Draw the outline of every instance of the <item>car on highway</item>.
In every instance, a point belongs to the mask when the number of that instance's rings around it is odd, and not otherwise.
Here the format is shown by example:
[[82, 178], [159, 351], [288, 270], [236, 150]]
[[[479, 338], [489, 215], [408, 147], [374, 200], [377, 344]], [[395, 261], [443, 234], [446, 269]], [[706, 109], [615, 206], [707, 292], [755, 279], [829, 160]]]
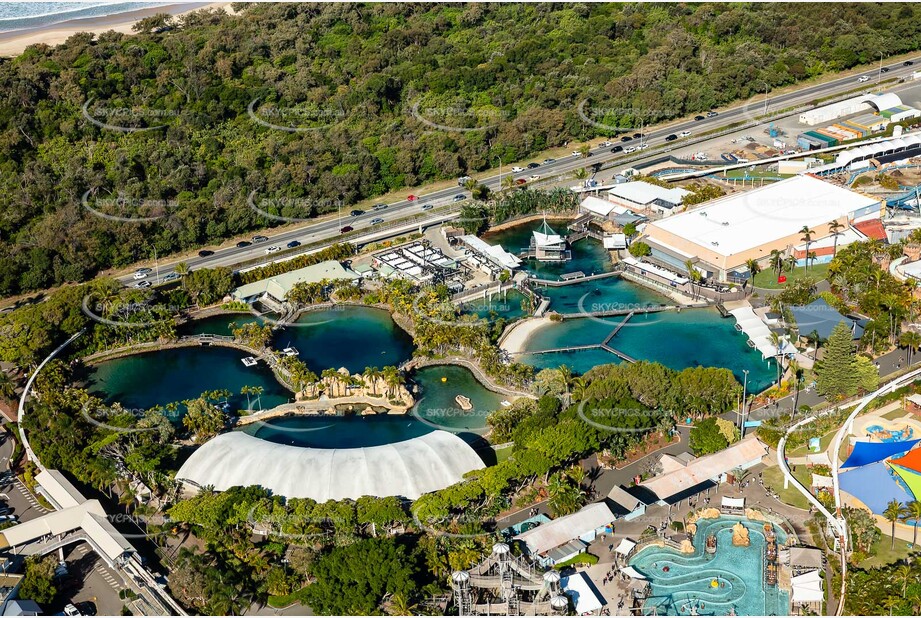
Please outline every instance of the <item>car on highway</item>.
[[910, 60], [903, 62], [903, 66], [913, 66], [914, 62]]
[[536, 181], [540, 179], [541, 177], [540, 175], [534, 174], [529, 177], [529, 181]]
[[635, 133], [631, 136], [635, 139], [639, 139], [643, 137], [643, 134], [638, 132], [639, 133]]
[[469, 176], [465, 175], [458, 178], [458, 185], [461, 186], [465, 185], [468, 181], [472, 180], [473, 179]]
[[686, 130], [679, 133], [679, 137], [687, 137], [691, 135], [691, 132]]
[[248, 241], [243, 240], [236, 243], [236, 247], [239, 248], [243, 248], [251, 246], [252, 243]]
[[646, 143], [641, 143], [636, 147], [638, 151], [639, 150], [644, 150], [650, 147], [650, 144]]
[[424, 211], [432, 210], [433, 208], [433, 204], [429, 203], [428, 203], [421, 205], [421, 209]]
[[134, 272], [139, 273], [144, 273], [148, 274], [154, 271], [152, 270], [154, 269], [147, 267], [141, 267], [143, 268], [139, 268]]
[[520, 185], [518, 186], [525, 185], [527, 182], [527, 180], [523, 178], [520, 178], [515, 181], [516, 185]]
[[888, 67], [883, 67], [880, 69], [881, 73], [886, 73], [890, 71], [890, 68]]
[[382, 218], [375, 218], [370, 221], [371, 226], [372, 225], [377, 225], [384, 222], [384, 219]]
[[527, 169], [534, 169], [539, 167], [540, 165], [539, 163], [535, 162], [531, 162], [527, 164]]
[[131, 287], [139, 289], [148, 288], [152, 285], [150, 281], [146, 280], [142, 280], [133, 284]]
[[718, 113], [714, 111], [708, 111], [706, 115], [707, 118], [712, 118], [718, 116]]
[[266, 242], [270, 239], [266, 236], [262, 235], [257, 235], [252, 238], [252, 242], [255, 243], [259, 243]]
[[577, 157], [581, 156], [581, 151], [573, 151], [571, 154], [572, 156]]
[[608, 147], [612, 145], [612, 142], [606, 140], [606, 141], [601, 142], [598, 146], [600, 148], [604, 148]]
[[418, 197], [412, 194], [409, 194], [406, 199], [411, 202], [418, 200]]
[[354, 227], [346, 225], [348, 226], [345, 226], [340, 229], [340, 233], [344, 234], [353, 231]]
[[214, 255], [214, 251], [210, 250], [201, 250], [198, 252], [198, 256], [202, 258], [207, 257]]
[[635, 147], [630, 146], [630, 147], [625, 148], [624, 151], [625, 154], [630, 154], [636, 151], [638, 149]]
[[697, 115], [694, 119], [696, 121], [701, 121], [705, 119], [705, 116], [701, 115]]
[[674, 141], [678, 139], [677, 135], [673, 134], [670, 134], [664, 138], [666, 142]]
[[632, 140], [634, 138], [624, 135], [626, 136], [621, 137], [620, 140], [622, 142], [627, 142]]
[[267, 247], [264, 251], [265, 254], [272, 254], [281, 251], [280, 247], [276, 245], [272, 245], [274, 246]]
[[464, 194], [457, 194], [452, 198], [454, 202], [458, 202], [463, 201], [467, 199], [467, 196]]
[[864, 75], [864, 76], [859, 77], [857, 81], [860, 83], [868, 82], [870, 80], [869, 76]]
[[364, 211], [359, 209], [355, 209], [350, 212], [350, 216], [355, 217], [357, 217], [365, 213], [364, 212]]
[[548, 158], [543, 161], [543, 165], [548, 165], [556, 162], [556, 159], [550, 158]]
[[388, 204], [380, 203], [373, 205], [372, 211], [380, 211], [388, 208]]
[[622, 152], [623, 150], [623, 146], [618, 145], [611, 148], [610, 151], [612, 153]]
[[516, 166], [512, 167], [512, 172], [515, 173], [519, 173], [524, 171], [524, 168], [519, 166]]
[[144, 279], [149, 275], [147, 274], [149, 273], [145, 272], [138, 271], [134, 273], [133, 278], [136, 280]]
[[180, 275], [179, 274], [174, 272], [175, 273], [170, 273], [164, 276], [162, 280], [163, 282], [167, 282], [174, 281], [180, 279]]
[[293, 240], [286, 244], [287, 248], [294, 248], [300, 246], [301, 244], [298, 240]]

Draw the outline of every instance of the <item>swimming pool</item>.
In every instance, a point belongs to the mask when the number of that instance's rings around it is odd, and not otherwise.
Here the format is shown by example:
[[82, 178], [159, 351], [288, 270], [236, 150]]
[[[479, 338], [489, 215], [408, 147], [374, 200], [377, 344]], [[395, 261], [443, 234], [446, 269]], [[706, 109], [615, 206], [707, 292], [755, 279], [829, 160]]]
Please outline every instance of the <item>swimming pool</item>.
[[[655, 546], [644, 548], [632, 558], [630, 565], [649, 579], [651, 586], [651, 596], [647, 599], [644, 609], [645, 614], [689, 615], [695, 612], [700, 615], [726, 615], [733, 609], [737, 615], [786, 615], [789, 611], [789, 594], [775, 586], [769, 586], [764, 583], [764, 569], [763, 552], [766, 542], [763, 529], [764, 522], [752, 521], [743, 518], [723, 516], [717, 519], [700, 519], [694, 538], [695, 550], [693, 554], [684, 554], [672, 548]], [[732, 545], [732, 527], [739, 521], [749, 530], [750, 547], [737, 547]], [[704, 552], [705, 541], [710, 534], [716, 535], [717, 545], [716, 554], [709, 555]], [[778, 543], [783, 545], [787, 535], [774, 526]]]
[[[887, 430], [881, 425], [872, 425], [866, 427], [867, 434], [876, 438], [883, 442], [896, 442], [910, 440], [913, 438], [913, 430], [910, 426], [906, 426], [903, 430]], [[896, 455], [895, 458], [899, 457], [901, 455]]]

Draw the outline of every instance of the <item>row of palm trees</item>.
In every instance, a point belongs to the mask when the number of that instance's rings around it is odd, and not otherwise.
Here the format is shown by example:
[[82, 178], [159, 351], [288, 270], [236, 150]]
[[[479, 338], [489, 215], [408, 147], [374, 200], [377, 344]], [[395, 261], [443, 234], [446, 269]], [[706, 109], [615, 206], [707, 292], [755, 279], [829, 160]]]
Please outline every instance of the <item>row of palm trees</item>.
[[883, 513], [883, 517], [891, 523], [891, 549], [894, 549], [895, 535], [895, 522], [912, 520], [914, 523], [913, 546], [917, 546], [918, 528], [921, 523], [921, 502], [914, 500], [910, 502], [906, 505], [895, 499], [888, 503], [886, 508]]

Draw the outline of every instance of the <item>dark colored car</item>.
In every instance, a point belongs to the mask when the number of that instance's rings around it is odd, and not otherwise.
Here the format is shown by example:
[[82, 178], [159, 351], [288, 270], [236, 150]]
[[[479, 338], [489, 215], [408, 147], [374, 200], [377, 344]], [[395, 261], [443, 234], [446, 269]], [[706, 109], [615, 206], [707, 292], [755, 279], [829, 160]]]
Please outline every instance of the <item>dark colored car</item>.
[[94, 602], [88, 601], [83, 602], [75, 603], [75, 605], [82, 615], [87, 616], [97, 616], [97, 608]]
[[388, 204], [380, 203], [379, 204], [375, 204], [372, 209], [372, 210], [376, 211], [380, 211], [388, 208]]
[[702, 115], [698, 115], [693, 119], [696, 121], [701, 121], [705, 119], [706, 118]]
[[202, 250], [198, 252], [199, 257], [203, 257], [201, 258], [208, 257], [214, 255], [214, 251], [210, 250]]
[[678, 139], [677, 135], [673, 134], [671, 134], [665, 137], [665, 141], [670, 142], [670, 141], [674, 141]]
[[615, 146], [609, 150], [612, 153], [622, 152], [623, 151], [623, 147], [619, 145], [617, 146]]
[[886, 73], [889, 72], [890, 68], [888, 67], [882, 67], [881, 70], [882, 73]]
[[631, 136], [635, 139], [639, 139], [643, 136], [642, 133], [635, 133]]
[[298, 240], [293, 240], [286, 244], [287, 248], [294, 248], [300, 246], [301, 244]]
[[528, 169], [533, 169], [538, 168], [540, 164], [539, 164], [535, 162], [528, 163], [527, 168]]
[[620, 138], [621, 140], [621, 142], [627, 142], [632, 140], [632, 137], [628, 136], [624, 136]]
[[350, 212], [350, 216], [355, 217], [359, 216], [365, 213], [364, 212], [364, 211], [359, 209], [355, 209]]
[[456, 202], [463, 201], [467, 199], [467, 196], [464, 194], [458, 194], [453, 197], [453, 201]]
[[353, 231], [354, 228], [350, 226], [345, 226], [340, 229], [340, 233], [347, 233]]
[[249, 247], [252, 243], [244, 240], [237, 243], [236, 242], [236, 247], [241, 248]]
[[427, 204], [422, 205], [421, 209], [424, 211], [432, 210], [433, 209], [433, 205], [431, 203], [427, 203]]
[[904, 66], [911, 66], [915, 63], [913, 61], [909, 60], [903, 63]]

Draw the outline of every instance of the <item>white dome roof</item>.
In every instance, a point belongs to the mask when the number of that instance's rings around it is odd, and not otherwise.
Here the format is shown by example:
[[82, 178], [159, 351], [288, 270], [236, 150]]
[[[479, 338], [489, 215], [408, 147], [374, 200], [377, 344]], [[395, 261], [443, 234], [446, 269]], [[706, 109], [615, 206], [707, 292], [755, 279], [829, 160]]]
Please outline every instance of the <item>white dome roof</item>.
[[198, 448], [178, 471], [176, 479], [201, 487], [212, 486], [220, 492], [235, 486], [262, 486], [275, 494], [293, 498], [308, 498], [321, 502], [329, 500], [356, 499], [365, 495], [381, 497], [398, 496], [412, 499], [459, 482], [467, 472], [485, 467], [483, 462], [471, 447], [459, 437], [449, 432], [439, 430], [407, 441], [373, 447], [341, 449], [320, 449], [277, 444], [237, 431], [219, 435]]

